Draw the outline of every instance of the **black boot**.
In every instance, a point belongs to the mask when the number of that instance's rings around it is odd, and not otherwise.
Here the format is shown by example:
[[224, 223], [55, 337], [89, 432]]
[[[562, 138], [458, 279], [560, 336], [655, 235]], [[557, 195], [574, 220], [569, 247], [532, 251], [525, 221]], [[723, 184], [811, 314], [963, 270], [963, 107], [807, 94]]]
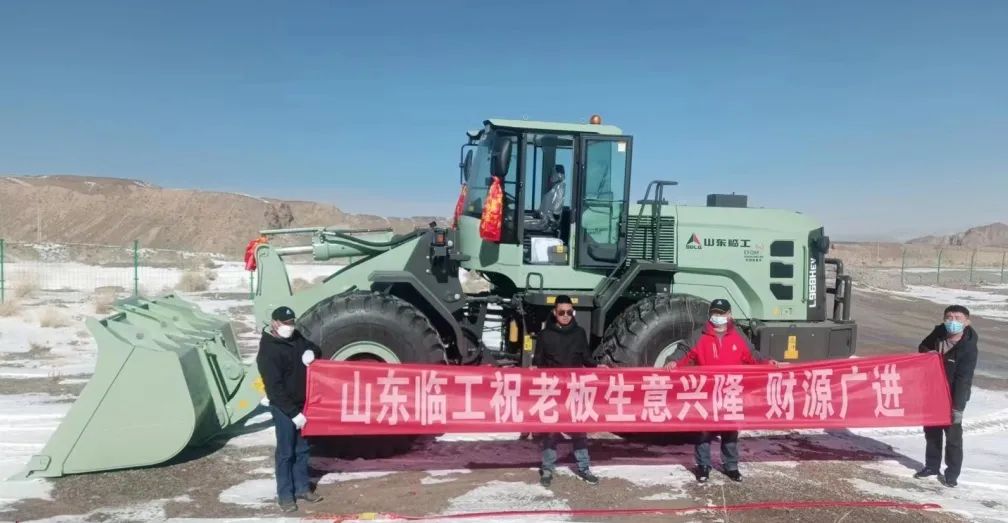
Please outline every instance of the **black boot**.
[[709, 478], [711, 468], [708, 466], [697, 466], [695, 470], [696, 479], [700, 483], [706, 483]]
[[914, 474], [914, 478], [919, 479], [932, 476], [938, 475], [938, 471], [927, 467], [924, 467], [919, 471]]

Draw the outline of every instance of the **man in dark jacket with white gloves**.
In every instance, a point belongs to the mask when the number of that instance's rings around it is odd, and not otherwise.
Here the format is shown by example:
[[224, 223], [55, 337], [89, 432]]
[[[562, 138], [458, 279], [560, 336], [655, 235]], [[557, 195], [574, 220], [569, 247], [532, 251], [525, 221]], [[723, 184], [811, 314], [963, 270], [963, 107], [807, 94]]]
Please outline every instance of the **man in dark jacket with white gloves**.
[[[561, 295], [556, 298], [552, 315], [545, 329], [538, 335], [533, 358], [533, 366], [544, 368], [571, 368], [600, 366], [592, 358], [588, 344], [587, 333], [575, 321], [572, 301], [569, 296]], [[577, 465], [576, 476], [592, 485], [598, 484], [598, 479], [590, 470], [586, 433], [570, 433]], [[556, 443], [561, 434], [557, 433], [545, 433], [542, 440], [542, 464], [540, 470], [540, 483], [545, 487], [550, 487], [557, 457], [556, 450]]]
[[295, 330], [295, 314], [289, 307], [283, 306], [273, 310], [271, 324], [263, 332], [257, 357], [257, 365], [265, 387], [266, 395], [274, 422], [277, 444], [275, 455], [275, 470], [278, 502], [283, 512], [297, 511], [296, 498], [311, 502], [321, 501], [322, 497], [312, 492], [310, 488], [308, 468], [309, 446], [300, 431], [308, 421], [302, 412], [305, 403], [307, 366], [321, 353], [317, 347]]
[[[978, 356], [978, 335], [970, 325], [969, 310], [961, 305], [951, 305], [944, 310], [944, 322], [936, 326], [918, 347], [919, 352], [936, 352], [941, 355], [952, 401], [952, 425], [942, 427], [925, 427], [926, 457], [924, 468], [915, 474], [915, 479], [938, 475], [939, 480], [948, 487], [956, 487], [963, 460], [962, 437], [963, 433], [962, 424], [963, 411], [970, 397], [972, 382]], [[946, 467], [944, 475], [939, 474], [942, 457], [942, 446], [943, 434], [945, 438], [944, 450]]]

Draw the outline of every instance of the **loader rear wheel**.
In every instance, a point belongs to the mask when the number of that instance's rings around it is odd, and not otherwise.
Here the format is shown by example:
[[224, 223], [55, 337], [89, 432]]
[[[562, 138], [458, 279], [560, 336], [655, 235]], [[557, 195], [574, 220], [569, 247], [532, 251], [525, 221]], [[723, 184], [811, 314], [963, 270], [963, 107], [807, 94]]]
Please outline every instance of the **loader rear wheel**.
[[[620, 314], [607, 329], [600, 351], [603, 360], [613, 366], [630, 367], [663, 367], [677, 351], [687, 350], [702, 330], [708, 315], [708, 302], [697, 297], [685, 295], [659, 295], [640, 300]], [[690, 432], [677, 432], [667, 433], [655, 432], [651, 433], [621, 433], [617, 435], [631, 441], [660, 445], [692, 443], [698, 434]]]
[[[426, 317], [411, 304], [395, 296], [373, 293], [356, 293], [344, 296], [335, 296], [317, 304], [307, 311], [299, 321], [300, 331], [319, 347], [324, 358], [341, 361], [378, 361], [392, 363], [440, 364], [445, 362], [444, 347], [438, 334]], [[387, 457], [408, 452], [417, 440], [417, 436], [340, 436], [313, 439], [322, 446], [322, 453], [346, 459], [370, 459]]]

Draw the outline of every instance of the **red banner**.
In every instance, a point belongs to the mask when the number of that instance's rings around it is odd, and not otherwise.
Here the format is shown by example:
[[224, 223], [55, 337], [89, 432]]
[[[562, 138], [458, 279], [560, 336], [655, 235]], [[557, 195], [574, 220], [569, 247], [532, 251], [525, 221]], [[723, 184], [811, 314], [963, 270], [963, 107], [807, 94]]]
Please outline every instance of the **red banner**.
[[677, 368], [671, 371], [649, 368], [539, 369], [391, 364], [318, 360], [309, 365], [304, 435], [425, 434], [480, 432], [662, 432], [716, 430], [875, 427], [948, 425], [951, 417], [950, 395], [941, 360], [933, 353], [823, 361], [803, 364]]

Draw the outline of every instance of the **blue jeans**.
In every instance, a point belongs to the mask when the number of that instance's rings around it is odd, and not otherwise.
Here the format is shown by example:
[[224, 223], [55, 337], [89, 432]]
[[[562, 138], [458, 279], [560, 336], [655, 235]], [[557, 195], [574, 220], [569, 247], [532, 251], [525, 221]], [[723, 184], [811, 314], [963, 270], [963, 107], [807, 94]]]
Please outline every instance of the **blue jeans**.
[[711, 467], [710, 444], [714, 437], [720, 435], [720, 441], [722, 458], [724, 469], [729, 471], [738, 470], [738, 462], [739, 458], [738, 445], [738, 440], [739, 432], [735, 431], [729, 431], [725, 432], [702, 432], [699, 441], [695, 447], [695, 454], [696, 464], [699, 466]]
[[[551, 475], [555, 469], [555, 464], [557, 459], [556, 446], [557, 439], [561, 436], [559, 433], [548, 433], [543, 435], [542, 444], [543, 449], [541, 470], [544, 475], [547, 474]], [[572, 440], [575, 458], [579, 470], [584, 472], [589, 470], [589, 456], [587, 448], [587, 437], [586, 433], [569, 433]]]
[[309, 446], [307, 441], [296, 428], [291, 418], [274, 406], [270, 406], [270, 411], [273, 417], [277, 443], [275, 454], [275, 471], [278, 502], [293, 502], [296, 496], [304, 495], [310, 492], [309, 474], [308, 469]]

